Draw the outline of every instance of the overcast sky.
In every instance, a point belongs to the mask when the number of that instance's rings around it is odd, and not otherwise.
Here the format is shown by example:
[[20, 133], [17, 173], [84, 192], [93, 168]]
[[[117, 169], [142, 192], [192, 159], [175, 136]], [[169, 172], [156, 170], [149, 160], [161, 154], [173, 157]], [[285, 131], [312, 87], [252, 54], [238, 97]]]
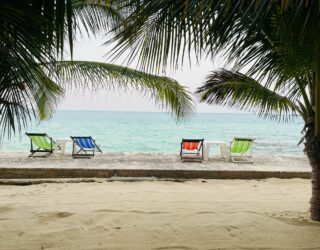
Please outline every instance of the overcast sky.
[[[99, 110], [122, 111], [163, 111], [151, 100], [142, 96], [141, 94], [134, 92], [123, 93], [107, 91], [101, 91], [97, 93], [86, 92], [76, 93], [67, 93], [57, 108], [63, 110]], [[203, 59], [198, 66], [194, 59], [190, 68], [189, 62], [176, 72], [168, 72], [166, 75], [176, 80], [181, 84], [188, 87], [189, 91], [193, 92], [204, 80], [207, 74], [212, 70], [222, 67], [221, 61], [218, 57], [214, 63], [207, 59]], [[110, 48], [103, 45], [103, 41], [102, 37], [97, 39], [87, 39], [76, 42], [74, 50], [74, 59], [79, 60], [98, 61], [111, 63], [107, 59], [105, 55]], [[230, 112], [228, 108], [210, 106], [206, 104], [201, 104], [197, 103], [197, 112]], [[119, 60], [115, 63], [119, 64], [123, 63], [123, 60]]]

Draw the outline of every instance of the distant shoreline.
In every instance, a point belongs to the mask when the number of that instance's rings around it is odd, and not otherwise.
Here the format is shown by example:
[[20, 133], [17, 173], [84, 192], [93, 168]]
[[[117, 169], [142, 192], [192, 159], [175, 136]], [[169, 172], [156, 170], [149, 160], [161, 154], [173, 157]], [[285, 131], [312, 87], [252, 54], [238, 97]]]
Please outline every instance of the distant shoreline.
[[[59, 109], [55, 111], [58, 112], [75, 112], [73, 111], [80, 112], [103, 112], [122, 113], [156, 113], [167, 114], [172, 115], [168, 112], [164, 111], [147, 111], [129, 110], [80, 110], [76, 109], [72, 110], [66, 109]], [[253, 115], [257, 116], [257, 114], [244, 112], [238, 112], [234, 111], [236, 112], [195, 112], [194, 114], [233, 114], [235, 115], [240, 114], [244, 114]]]

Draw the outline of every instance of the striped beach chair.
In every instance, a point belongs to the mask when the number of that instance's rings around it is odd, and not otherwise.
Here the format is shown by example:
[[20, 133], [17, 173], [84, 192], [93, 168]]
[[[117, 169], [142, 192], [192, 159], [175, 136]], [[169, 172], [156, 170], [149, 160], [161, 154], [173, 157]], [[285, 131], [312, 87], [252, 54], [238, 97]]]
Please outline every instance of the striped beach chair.
[[71, 136], [73, 143], [72, 157], [75, 158], [89, 158], [94, 157], [96, 151], [102, 153], [102, 151], [98, 145], [96, 144], [94, 139], [90, 136]]
[[230, 154], [230, 158], [232, 162], [248, 162], [253, 163], [252, 150], [254, 139], [250, 138], [240, 138], [236, 137], [231, 141], [229, 149]]
[[[31, 155], [30, 153], [29, 157], [36, 157], [34, 156], [41, 157], [45, 157], [53, 153], [55, 143], [51, 137], [50, 137], [45, 133], [26, 133], [26, 135], [30, 138], [31, 146], [31, 150], [30, 148]], [[34, 155], [37, 153], [48, 153], [44, 155], [43, 154], [39, 155]]]
[[182, 161], [197, 161], [202, 162], [203, 158], [203, 145], [204, 139], [182, 139], [180, 152], [180, 156]]

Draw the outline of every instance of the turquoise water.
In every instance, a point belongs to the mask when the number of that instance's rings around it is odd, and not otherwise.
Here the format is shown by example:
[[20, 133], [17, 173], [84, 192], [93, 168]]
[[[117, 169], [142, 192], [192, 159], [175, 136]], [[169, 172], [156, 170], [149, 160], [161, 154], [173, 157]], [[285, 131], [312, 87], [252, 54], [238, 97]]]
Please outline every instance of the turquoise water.
[[[89, 111], [57, 111], [49, 121], [43, 122], [33, 125], [26, 130], [29, 132], [46, 132], [54, 138], [64, 138], [73, 135], [92, 135], [105, 152], [153, 152], [174, 153], [179, 151], [181, 138], [205, 138], [205, 140], [222, 140], [228, 142], [235, 136], [244, 136], [256, 138], [254, 149], [255, 153], [261, 155], [265, 154], [282, 155], [303, 155], [302, 146], [296, 146], [301, 136], [300, 132], [303, 126], [302, 120], [298, 119], [288, 123], [266, 120], [251, 114], [217, 113], [212, 114], [204, 113], [195, 114], [190, 120], [184, 123], [177, 123], [169, 114], [163, 113], [123, 112]], [[23, 133], [22, 136], [12, 138], [11, 141], [5, 141], [2, 146], [2, 151], [29, 151], [29, 140]]]

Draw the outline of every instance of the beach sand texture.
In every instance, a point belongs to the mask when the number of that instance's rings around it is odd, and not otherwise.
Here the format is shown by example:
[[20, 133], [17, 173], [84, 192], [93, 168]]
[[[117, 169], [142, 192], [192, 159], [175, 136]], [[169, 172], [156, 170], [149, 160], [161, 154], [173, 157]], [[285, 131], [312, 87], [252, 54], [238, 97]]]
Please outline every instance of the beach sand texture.
[[311, 194], [310, 180], [297, 179], [283, 180], [278, 179], [252, 180], [195, 180], [183, 182], [162, 181], [116, 182], [106, 182], [102, 179], [94, 183], [76, 183], [44, 184], [25, 186], [0, 186], [0, 249], [320, 249], [320, 223], [309, 221], [309, 201]]
[[254, 164], [246, 163], [233, 163], [224, 159], [220, 159], [213, 157], [201, 164], [193, 162], [181, 162], [180, 158], [178, 153], [174, 154], [152, 153], [112, 153], [108, 152], [101, 154], [97, 154], [93, 159], [72, 159], [70, 154], [63, 155], [59, 154], [53, 154], [46, 158], [40, 157], [34, 157], [28, 158], [29, 152], [0, 152], [0, 168], [77, 168], [100, 169], [149, 169], [153, 170], [157, 169], [162, 170], [192, 170], [196, 169], [203, 170], [245, 170], [268, 171], [305, 171], [310, 172], [311, 168], [306, 156], [254, 156]]

